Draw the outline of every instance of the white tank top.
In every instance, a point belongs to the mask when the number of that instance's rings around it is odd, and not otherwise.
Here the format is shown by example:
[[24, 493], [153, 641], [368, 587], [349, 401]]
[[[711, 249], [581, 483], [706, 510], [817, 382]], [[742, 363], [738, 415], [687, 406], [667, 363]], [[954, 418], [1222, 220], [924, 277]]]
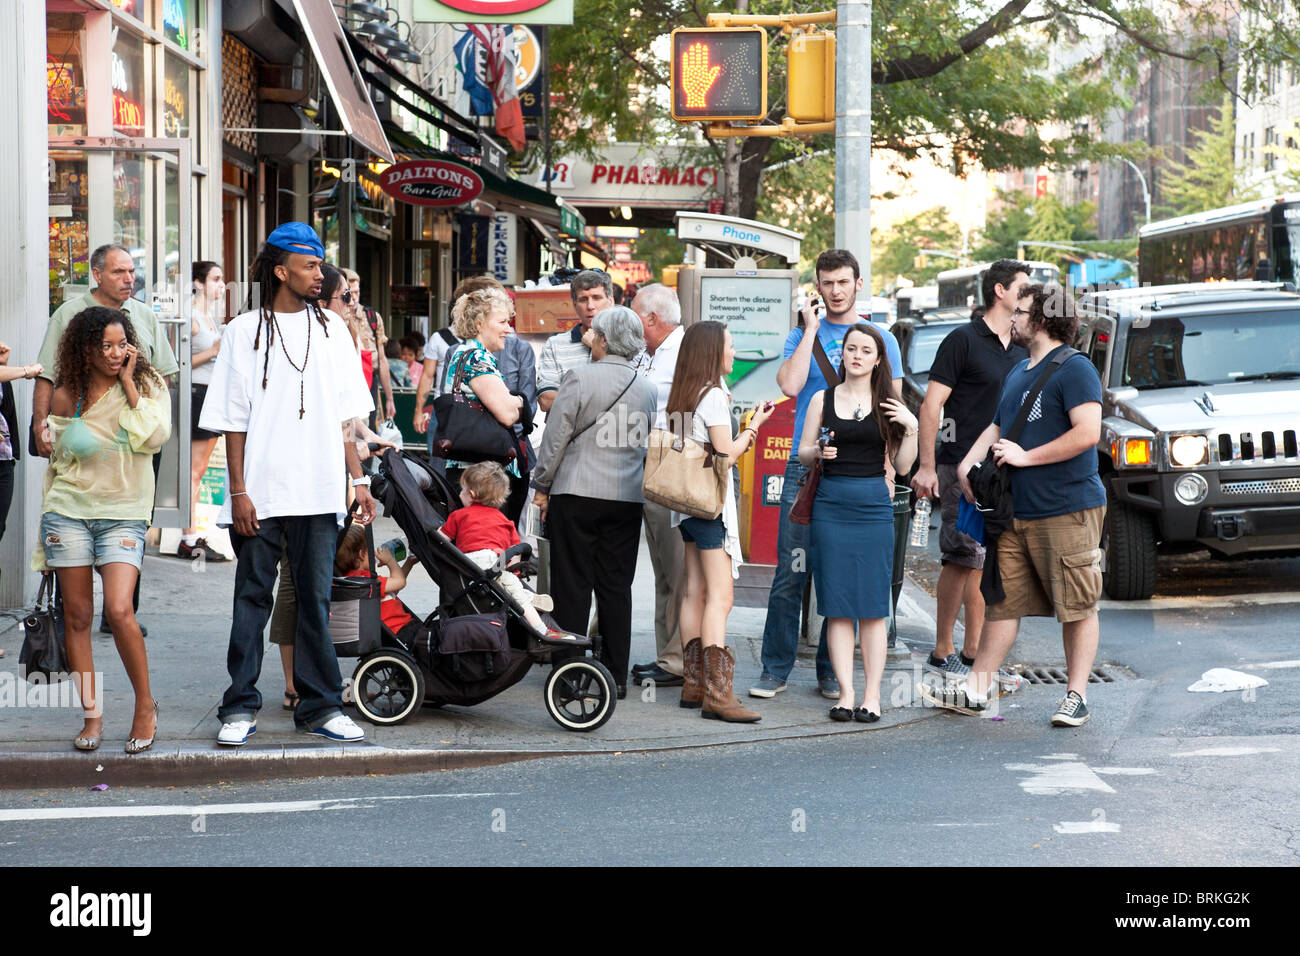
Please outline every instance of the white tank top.
[[[199, 330], [192, 335], [191, 344], [191, 352], [192, 356], [211, 348], [221, 339], [221, 332], [212, 322], [210, 318], [201, 311], [196, 311], [194, 317], [194, 324]], [[210, 384], [215, 361], [215, 358], [203, 364], [192, 369], [191, 383], [206, 385]]]

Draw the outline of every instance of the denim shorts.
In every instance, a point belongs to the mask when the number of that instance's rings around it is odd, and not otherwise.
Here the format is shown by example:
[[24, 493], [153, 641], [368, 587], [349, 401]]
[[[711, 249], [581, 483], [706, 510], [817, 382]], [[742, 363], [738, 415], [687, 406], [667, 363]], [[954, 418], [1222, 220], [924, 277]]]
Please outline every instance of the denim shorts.
[[147, 524], [144, 520], [81, 519], [68, 517], [52, 512], [42, 514], [40, 526], [41, 540], [45, 549], [47, 567], [54, 568], [98, 566], [113, 563], [125, 563], [141, 569]]
[[711, 550], [724, 548], [725, 530], [722, 516], [711, 519], [704, 519], [693, 517], [685, 517], [679, 526], [679, 531], [684, 542], [694, 543], [699, 550]]

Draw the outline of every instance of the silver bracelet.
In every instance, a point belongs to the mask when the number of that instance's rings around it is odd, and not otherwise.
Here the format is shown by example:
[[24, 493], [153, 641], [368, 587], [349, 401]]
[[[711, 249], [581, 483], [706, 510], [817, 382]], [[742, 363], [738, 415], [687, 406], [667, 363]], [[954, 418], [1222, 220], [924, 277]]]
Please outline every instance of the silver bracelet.
[[231, 492], [229, 497], [242, 496], [240, 495], [247, 496], [247, 492]]

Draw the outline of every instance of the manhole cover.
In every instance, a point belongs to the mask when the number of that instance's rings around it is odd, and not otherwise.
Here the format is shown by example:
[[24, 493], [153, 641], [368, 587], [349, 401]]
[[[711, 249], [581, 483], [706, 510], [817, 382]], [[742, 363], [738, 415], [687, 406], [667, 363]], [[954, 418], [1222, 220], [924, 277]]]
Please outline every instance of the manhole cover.
[[[1065, 666], [1017, 665], [1012, 669], [1021, 675], [1027, 683], [1065, 685], [1069, 682]], [[1093, 684], [1134, 680], [1138, 677], [1132, 670], [1122, 665], [1108, 663], [1093, 668], [1089, 674], [1088, 683]]]

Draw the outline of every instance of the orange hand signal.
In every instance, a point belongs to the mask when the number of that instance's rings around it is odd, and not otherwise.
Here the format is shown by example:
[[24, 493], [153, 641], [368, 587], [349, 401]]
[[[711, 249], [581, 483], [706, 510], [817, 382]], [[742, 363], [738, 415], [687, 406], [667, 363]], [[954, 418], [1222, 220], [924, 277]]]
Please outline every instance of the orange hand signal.
[[721, 65], [709, 66], [709, 46], [702, 41], [691, 44], [682, 56], [681, 73], [681, 86], [686, 95], [686, 108], [707, 108], [707, 95], [721, 71]]

